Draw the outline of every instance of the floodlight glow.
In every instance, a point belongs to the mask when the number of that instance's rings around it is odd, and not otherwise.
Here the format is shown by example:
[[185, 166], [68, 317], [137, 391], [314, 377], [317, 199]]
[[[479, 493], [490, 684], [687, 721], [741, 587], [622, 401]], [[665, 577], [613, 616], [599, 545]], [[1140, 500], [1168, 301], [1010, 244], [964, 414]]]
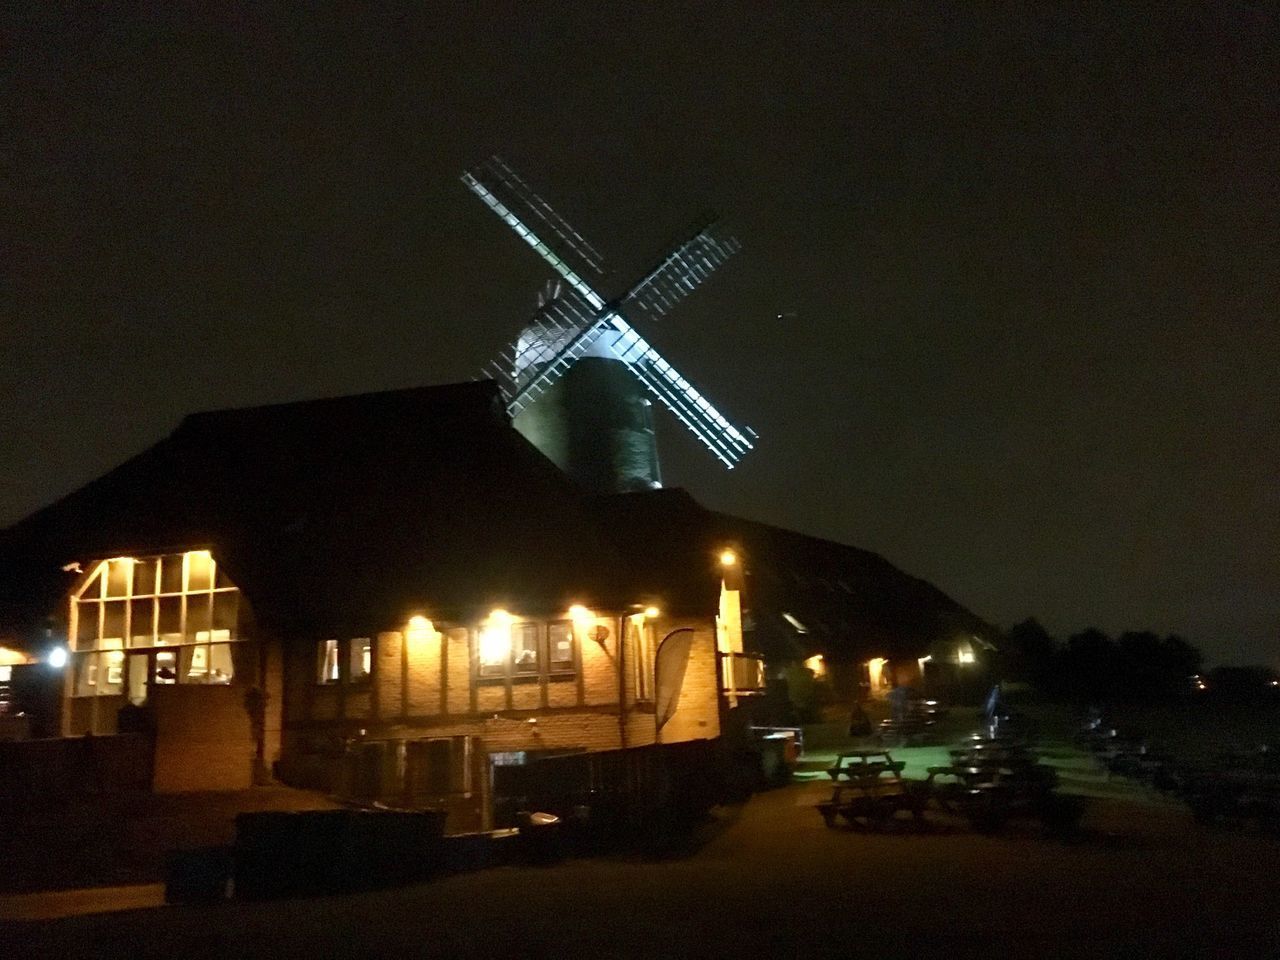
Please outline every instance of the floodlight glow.
[[511, 624], [513, 619], [507, 611], [495, 608], [490, 614], [486, 625], [479, 633], [479, 656], [482, 664], [504, 664], [511, 656]]
[[644, 611], [644, 617], [651, 619], [656, 618], [660, 616], [660, 610], [655, 606], [647, 606]]
[[733, 550], [727, 549], [722, 551], [719, 557], [720, 564], [725, 567], [730, 567], [737, 564], [737, 555]]
[[47, 661], [48, 665], [56, 669], [60, 669], [66, 666], [68, 658], [68, 653], [66, 648], [61, 646], [56, 646], [47, 654]]
[[580, 622], [593, 619], [592, 611], [583, 605], [579, 604], [574, 604], [568, 609], [569, 618], [576, 622]]

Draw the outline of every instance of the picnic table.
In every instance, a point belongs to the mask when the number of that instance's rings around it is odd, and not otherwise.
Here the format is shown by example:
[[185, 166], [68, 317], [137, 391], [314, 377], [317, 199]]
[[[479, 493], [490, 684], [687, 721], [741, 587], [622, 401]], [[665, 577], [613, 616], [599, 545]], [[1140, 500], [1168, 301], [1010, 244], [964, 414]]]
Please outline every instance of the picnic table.
[[841, 818], [854, 828], [877, 829], [885, 827], [901, 811], [909, 811], [916, 820], [922, 819], [927, 796], [919, 785], [903, 779], [900, 774], [905, 765], [903, 761], [895, 761], [887, 751], [857, 750], [840, 753], [828, 773], [834, 783], [831, 799], [816, 806], [828, 827], [836, 827]]
[[1052, 768], [1037, 764], [1025, 767], [954, 764], [929, 768], [925, 788], [943, 810], [965, 817], [978, 832], [995, 832], [1013, 817], [1028, 815], [1039, 818], [1047, 827], [1067, 831], [1074, 828], [1084, 810], [1083, 798], [1055, 793], [1056, 773]]

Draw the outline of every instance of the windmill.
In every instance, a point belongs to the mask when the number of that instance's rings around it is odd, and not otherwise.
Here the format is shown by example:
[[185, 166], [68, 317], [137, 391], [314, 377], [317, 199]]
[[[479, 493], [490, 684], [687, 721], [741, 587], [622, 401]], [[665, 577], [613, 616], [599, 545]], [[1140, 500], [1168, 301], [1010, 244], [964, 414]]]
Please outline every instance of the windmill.
[[601, 255], [499, 157], [493, 157], [461, 176], [463, 183], [549, 264], [558, 276], [539, 293], [537, 310], [520, 335], [486, 366], [485, 373], [497, 382], [514, 425], [559, 466], [588, 489], [603, 493], [661, 486], [650, 397], [658, 399], [729, 470], [752, 449], [755, 431], [736, 427], [638, 333], [630, 321], [657, 321], [685, 298], [741, 247], [710, 218], [675, 246], [621, 296], [611, 299], [598, 292], [605, 273]]

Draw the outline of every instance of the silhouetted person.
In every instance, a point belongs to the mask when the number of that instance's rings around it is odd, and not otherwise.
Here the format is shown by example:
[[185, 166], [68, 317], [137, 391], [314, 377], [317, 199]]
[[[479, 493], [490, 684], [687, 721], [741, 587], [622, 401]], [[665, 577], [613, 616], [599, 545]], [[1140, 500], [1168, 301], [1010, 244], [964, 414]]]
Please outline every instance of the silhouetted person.
[[891, 681], [892, 685], [887, 697], [889, 703], [892, 720], [896, 723], [904, 722], [907, 718], [909, 694], [908, 689], [898, 685], [896, 679]]

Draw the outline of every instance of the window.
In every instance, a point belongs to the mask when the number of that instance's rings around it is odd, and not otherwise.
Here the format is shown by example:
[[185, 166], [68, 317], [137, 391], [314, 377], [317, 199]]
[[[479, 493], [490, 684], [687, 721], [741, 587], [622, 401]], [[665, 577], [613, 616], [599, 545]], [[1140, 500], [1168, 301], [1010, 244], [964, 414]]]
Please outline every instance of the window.
[[635, 686], [635, 696], [637, 700], [652, 700], [655, 666], [652, 645], [652, 627], [643, 615], [628, 617], [628, 635], [631, 647]]
[[348, 671], [347, 680], [351, 683], [358, 683], [366, 680], [370, 677], [372, 670], [372, 638], [356, 638], [349, 641]]
[[539, 624], [531, 622], [516, 624], [512, 631], [512, 658], [513, 672], [519, 675], [540, 674], [539, 639]]
[[548, 624], [536, 621], [519, 621], [491, 617], [478, 632], [477, 668], [479, 677], [496, 679], [573, 676], [576, 669], [574, 627], [571, 621], [554, 621]]
[[478, 639], [478, 668], [481, 677], [505, 677], [511, 660], [512, 642], [510, 621], [506, 618], [491, 617], [479, 632]]
[[207, 550], [144, 558], [116, 558], [99, 562], [70, 599], [71, 635], [75, 653], [73, 696], [123, 695], [126, 688], [132, 701], [144, 702], [149, 684], [228, 684], [234, 677], [233, 643], [238, 643], [239, 593]]
[[321, 640], [317, 646], [317, 684], [333, 684], [340, 681], [339, 641], [335, 639]]
[[353, 684], [365, 682], [371, 677], [373, 662], [372, 638], [356, 638], [349, 640], [328, 639], [319, 641], [316, 648], [316, 682], [325, 686], [344, 682]]
[[550, 672], [555, 673], [571, 673], [575, 671], [573, 626], [570, 621], [559, 621], [550, 623], [548, 629], [549, 638], [548, 643]]

